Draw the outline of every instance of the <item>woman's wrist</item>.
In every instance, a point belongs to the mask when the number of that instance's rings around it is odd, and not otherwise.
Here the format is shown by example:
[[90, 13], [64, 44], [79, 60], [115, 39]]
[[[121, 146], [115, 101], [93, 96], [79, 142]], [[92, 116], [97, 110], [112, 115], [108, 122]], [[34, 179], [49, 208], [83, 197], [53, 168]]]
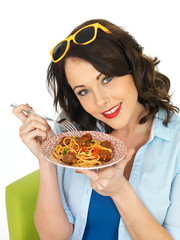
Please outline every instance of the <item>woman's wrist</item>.
[[131, 199], [131, 195], [132, 191], [134, 191], [132, 187], [129, 182], [129, 180], [128, 182], [124, 176], [122, 179], [121, 185], [119, 189], [120, 190], [116, 192], [116, 193], [111, 196], [112, 199], [115, 203], [116, 205], [117, 203], [119, 208], [124, 208], [124, 204], [125, 205], [127, 204], [127, 200], [130, 196]]
[[44, 157], [41, 153], [38, 157], [39, 164], [40, 170], [57, 169], [56, 168], [55, 164], [54, 164], [50, 162], [46, 159]]

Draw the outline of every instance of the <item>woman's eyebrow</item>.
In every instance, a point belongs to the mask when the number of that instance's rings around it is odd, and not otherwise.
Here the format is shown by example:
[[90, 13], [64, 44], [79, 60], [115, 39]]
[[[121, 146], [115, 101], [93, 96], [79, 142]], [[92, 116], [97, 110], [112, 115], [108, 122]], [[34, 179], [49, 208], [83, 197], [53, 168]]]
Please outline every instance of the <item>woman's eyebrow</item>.
[[[73, 89], [75, 92], [75, 89], [81, 87], [85, 87], [85, 85], [78, 85], [74, 87]], [[96, 79], [98, 80], [102, 74], [103, 73], [101, 73], [97, 75]]]
[[73, 89], [75, 92], [75, 89], [81, 87], [85, 87], [85, 85], [78, 85], [74, 87]]
[[95, 78], [98, 80], [102, 74], [101, 72], [100, 74], [97, 74], [99, 75]]

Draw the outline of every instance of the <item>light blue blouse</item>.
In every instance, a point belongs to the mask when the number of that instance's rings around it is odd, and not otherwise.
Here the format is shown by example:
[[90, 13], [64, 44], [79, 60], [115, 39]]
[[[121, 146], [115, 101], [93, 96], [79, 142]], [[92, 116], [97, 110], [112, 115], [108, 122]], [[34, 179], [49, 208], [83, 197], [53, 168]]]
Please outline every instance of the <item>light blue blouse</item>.
[[[175, 114], [174, 114], [167, 128], [162, 123], [165, 117], [165, 112], [161, 110], [156, 115], [153, 124], [150, 137], [147, 143], [139, 149], [135, 157], [129, 181], [139, 198], [154, 217], [172, 236], [176, 240], [180, 240], [180, 116]], [[69, 220], [74, 226], [74, 231], [70, 239], [71, 240], [81, 240], [85, 229], [89, 204], [92, 190], [88, 177], [78, 173], [75, 173], [75, 170], [58, 166], [57, 169], [60, 191], [64, 207]], [[118, 234], [120, 240], [132, 240], [121, 217], [119, 225]], [[57, 135], [61, 130], [59, 126], [56, 126], [55, 131]], [[102, 128], [98, 131], [104, 131]]]

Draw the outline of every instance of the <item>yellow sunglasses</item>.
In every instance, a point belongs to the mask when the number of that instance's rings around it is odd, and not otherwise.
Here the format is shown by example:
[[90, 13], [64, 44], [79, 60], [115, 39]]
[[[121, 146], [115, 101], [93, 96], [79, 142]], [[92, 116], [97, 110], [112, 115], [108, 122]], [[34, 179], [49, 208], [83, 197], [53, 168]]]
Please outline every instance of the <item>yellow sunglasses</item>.
[[96, 39], [97, 35], [97, 32], [98, 28], [99, 28], [105, 32], [107, 33], [111, 33], [111, 31], [107, 29], [107, 28], [98, 23], [94, 23], [86, 26], [82, 28], [75, 33], [57, 44], [50, 52], [51, 57], [53, 62], [55, 62], [55, 63], [61, 60], [66, 54], [69, 49], [71, 40], [73, 40], [74, 43], [81, 45], [86, 45], [92, 42]]

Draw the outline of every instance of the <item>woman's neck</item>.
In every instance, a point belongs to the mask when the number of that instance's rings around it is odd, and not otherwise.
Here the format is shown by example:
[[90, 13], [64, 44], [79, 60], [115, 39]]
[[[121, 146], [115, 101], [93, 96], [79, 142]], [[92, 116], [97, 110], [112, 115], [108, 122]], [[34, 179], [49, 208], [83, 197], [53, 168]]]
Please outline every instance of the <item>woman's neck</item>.
[[114, 129], [111, 134], [112, 135], [119, 138], [126, 144], [127, 148], [135, 148], [137, 152], [137, 150], [148, 141], [151, 131], [153, 120], [150, 120], [143, 124], [139, 124], [140, 119], [146, 115], [147, 113], [143, 105], [139, 104], [139, 105], [136, 110], [136, 114], [134, 114], [130, 121], [127, 125], [120, 129]]
[[125, 135], [129, 136], [138, 134], [145, 131], [146, 132], [150, 126], [148, 125], [151, 125], [149, 121], [143, 124], [139, 124], [140, 120], [147, 114], [147, 112], [145, 108], [142, 104], [138, 103], [136, 109], [134, 111], [130, 120], [123, 128], [114, 130], [112, 131], [118, 132]]

